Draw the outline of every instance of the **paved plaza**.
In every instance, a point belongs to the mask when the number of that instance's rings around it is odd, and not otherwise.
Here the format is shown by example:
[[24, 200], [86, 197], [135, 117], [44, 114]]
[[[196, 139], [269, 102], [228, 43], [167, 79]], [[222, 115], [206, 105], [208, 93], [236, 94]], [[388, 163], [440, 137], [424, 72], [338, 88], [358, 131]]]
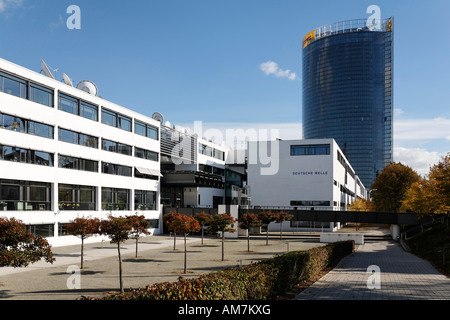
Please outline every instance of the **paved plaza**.
[[[364, 232], [368, 240], [352, 254], [341, 261], [337, 267], [295, 297], [296, 300], [415, 300], [450, 299], [450, 279], [436, 271], [429, 263], [405, 251], [395, 242], [380, 238], [388, 236], [388, 230], [381, 226], [365, 228], [343, 228], [338, 232]], [[183, 274], [184, 246], [182, 237], [177, 238], [176, 250], [173, 249], [173, 238], [166, 235], [145, 237], [140, 240], [138, 258], [135, 257], [135, 242], [130, 240], [121, 245], [123, 261], [123, 281], [125, 289], [141, 287], [154, 283], [168, 281], [177, 281], [179, 277], [196, 277], [202, 274], [240, 265], [245, 265], [294, 250], [304, 250], [323, 245], [319, 242], [318, 233], [306, 233], [284, 234], [283, 241], [273, 232], [267, 247], [264, 236], [252, 238], [250, 245], [251, 252], [247, 252], [247, 238], [225, 240], [225, 261], [221, 261], [221, 240], [214, 238], [207, 238], [202, 246], [200, 237], [188, 237], [188, 274]], [[80, 264], [80, 245], [52, 248], [56, 259], [54, 265], [40, 262], [25, 268], [0, 268], [0, 300], [75, 300], [83, 296], [101, 297], [107, 292], [119, 290], [117, 247], [109, 242], [98, 242], [85, 245], [85, 268], [81, 270], [80, 289], [70, 288], [71, 266], [77, 268]], [[376, 266], [379, 273], [368, 273], [368, 266]]]

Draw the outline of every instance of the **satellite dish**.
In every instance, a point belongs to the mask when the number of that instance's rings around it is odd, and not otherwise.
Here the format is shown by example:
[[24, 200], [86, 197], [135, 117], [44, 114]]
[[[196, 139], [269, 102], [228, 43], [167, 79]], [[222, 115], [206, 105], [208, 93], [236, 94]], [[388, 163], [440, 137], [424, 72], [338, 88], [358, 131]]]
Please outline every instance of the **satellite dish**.
[[171, 123], [168, 121], [166, 121], [164, 125], [165, 125], [165, 126], [170, 128], [171, 127]]
[[153, 113], [152, 117], [153, 119], [162, 123], [163, 123], [164, 119], [163, 115], [161, 113], [157, 112]]
[[63, 79], [64, 83], [68, 85], [73, 87], [73, 80], [64, 73], [63, 74]]
[[[42, 70], [46, 76], [50, 78], [55, 79], [55, 78], [50, 70], [50, 69], [44, 61], [44, 60], [41, 59]], [[56, 71], [57, 71], [57, 69], [53, 70]]]
[[83, 80], [77, 84], [77, 89], [81, 90], [95, 96], [97, 96], [98, 90], [96, 85], [92, 82], [88, 80]]

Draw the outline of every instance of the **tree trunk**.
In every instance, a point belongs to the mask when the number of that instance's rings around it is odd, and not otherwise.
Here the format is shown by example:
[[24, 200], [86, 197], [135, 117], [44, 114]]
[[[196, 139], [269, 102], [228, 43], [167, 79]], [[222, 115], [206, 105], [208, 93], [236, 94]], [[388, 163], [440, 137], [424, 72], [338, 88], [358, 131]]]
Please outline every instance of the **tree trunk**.
[[226, 232], [222, 231], [222, 261], [224, 261], [224, 233]]
[[173, 250], [176, 250], [176, 234], [174, 231], [174, 246]]
[[122, 293], [124, 292], [123, 288], [122, 271], [122, 264], [120, 248], [120, 243], [118, 243], [118, 250], [119, 266], [119, 274], [120, 288], [120, 292]]
[[248, 244], [248, 252], [250, 252], [250, 229], [247, 230], [248, 234], [247, 232]]
[[135, 256], [137, 259], [138, 255], [138, 242], [139, 238], [137, 236], [136, 238], [136, 249]]
[[186, 275], [187, 271], [187, 250], [186, 237], [186, 233], [184, 233], [184, 247], [185, 251], [184, 258], [184, 272]]
[[204, 242], [204, 225], [202, 225], [202, 233], [201, 234], [202, 238], [201, 236], [202, 241], [203, 242], [201, 242], [203, 246]]
[[282, 226], [283, 222], [280, 222], [280, 240], [282, 240]]
[[267, 224], [266, 235], [266, 247], [268, 244], [268, 237], [269, 233], [268, 229], [268, 225]]
[[84, 265], [84, 238], [81, 238], [81, 264], [80, 269], [83, 269]]

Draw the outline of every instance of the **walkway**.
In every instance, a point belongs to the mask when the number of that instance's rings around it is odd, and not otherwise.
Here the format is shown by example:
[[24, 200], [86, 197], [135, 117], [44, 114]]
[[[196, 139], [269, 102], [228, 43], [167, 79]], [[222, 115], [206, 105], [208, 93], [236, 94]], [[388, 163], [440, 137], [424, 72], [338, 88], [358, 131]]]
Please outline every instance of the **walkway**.
[[[429, 263], [412, 254], [406, 252], [395, 242], [389, 241], [367, 243], [359, 247], [356, 252], [342, 260], [338, 266], [300, 294], [296, 296], [296, 300], [450, 300], [450, 279], [440, 273]], [[378, 266], [380, 273], [372, 273], [373, 267], [368, 271], [369, 266]], [[376, 287], [375, 283], [379, 283], [379, 288]]]

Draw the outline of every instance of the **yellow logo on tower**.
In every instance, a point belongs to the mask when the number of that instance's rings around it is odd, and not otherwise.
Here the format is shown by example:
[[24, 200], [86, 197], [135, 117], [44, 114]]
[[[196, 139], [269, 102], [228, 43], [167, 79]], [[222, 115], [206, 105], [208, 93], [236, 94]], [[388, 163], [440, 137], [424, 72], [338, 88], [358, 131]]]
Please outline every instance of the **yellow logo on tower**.
[[316, 33], [314, 29], [313, 31], [309, 32], [303, 39], [303, 49], [312, 42], [315, 41]]

